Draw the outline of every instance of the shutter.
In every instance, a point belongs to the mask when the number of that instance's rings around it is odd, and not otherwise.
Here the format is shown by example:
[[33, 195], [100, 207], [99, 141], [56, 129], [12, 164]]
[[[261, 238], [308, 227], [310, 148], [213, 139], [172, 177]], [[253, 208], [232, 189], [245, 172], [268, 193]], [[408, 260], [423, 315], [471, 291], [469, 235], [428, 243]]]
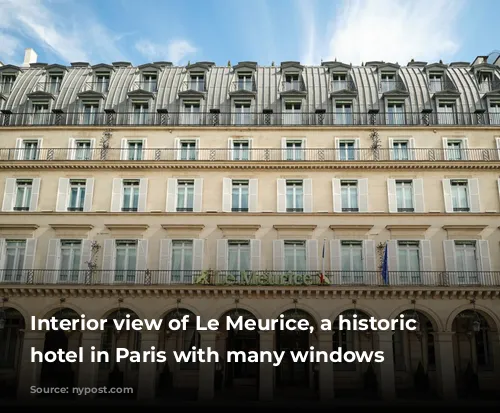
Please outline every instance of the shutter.
[[22, 160], [24, 157], [23, 143], [23, 139], [21, 138], [17, 138], [16, 140], [16, 144], [15, 159], [18, 160]]
[[90, 160], [93, 160], [95, 158], [94, 153], [95, 151], [96, 153], [96, 139], [94, 138], [90, 140], [91, 144]]
[[448, 142], [447, 138], [442, 138], [443, 152], [443, 160], [448, 160]]
[[286, 212], [286, 180], [284, 179], [277, 179], [277, 212], [279, 213]]
[[306, 242], [307, 260], [307, 270], [310, 271], [317, 271], [319, 270], [318, 259], [318, 241], [316, 240], [307, 240]]
[[6, 178], [5, 182], [5, 186], [4, 195], [2, 206], [2, 211], [7, 212], [13, 211], [14, 204], [15, 200], [16, 186], [16, 179], [14, 178]]
[[204, 248], [204, 240], [202, 239], [194, 239], [193, 242], [193, 265], [192, 267], [194, 271], [199, 271], [197, 272], [203, 271]]
[[417, 159], [416, 152], [415, 143], [415, 139], [413, 138], [409, 138], [408, 143], [409, 148], [408, 155], [409, 160], [415, 160]]
[[121, 211], [122, 199], [122, 179], [120, 178], [115, 178], [114, 177], [112, 186], [111, 207], [111, 212], [119, 212]]
[[252, 152], [253, 143], [253, 139], [251, 138], [249, 138], [248, 141], [248, 159], [251, 160], [253, 159]]
[[228, 268], [228, 241], [225, 239], [218, 239], [217, 242], [217, 258], [216, 267], [218, 271], [226, 271]]
[[249, 182], [249, 212], [257, 212], [258, 210], [258, 179], [250, 179]]
[[46, 269], [48, 273], [44, 281], [50, 283], [57, 283], [59, 279], [58, 271], [60, 268], [60, 255], [61, 247], [59, 239], [50, 239], [48, 244], [48, 248], [46, 260]]
[[127, 139], [123, 138], [121, 140], [121, 144], [120, 159], [122, 160], [126, 160], [127, 158]]
[[[430, 272], [433, 270], [432, 265], [432, 257], [431, 240], [420, 240], [420, 265], [421, 271], [426, 272]], [[429, 276], [423, 276], [424, 280], [433, 282], [435, 280], [431, 280]]]
[[498, 189], [498, 194], [500, 198], [500, 177], [497, 181]]
[[[479, 263], [479, 267], [480, 271], [484, 272], [488, 272], [491, 271], [491, 261], [490, 257], [489, 244], [487, 240], [479, 240], [477, 243]], [[483, 280], [484, 278], [484, 273], [483, 275]]]
[[358, 179], [358, 200], [359, 212], [368, 212], [368, 178]]
[[388, 266], [388, 271], [392, 272], [393, 271], [398, 271], [398, 259], [397, 252], [398, 254], [397, 241], [395, 240], [390, 240], [388, 241], [387, 242], [387, 252], [388, 258], [387, 262]]
[[171, 264], [172, 257], [172, 239], [161, 239], [160, 244], [159, 275], [158, 280], [159, 284], [166, 284], [170, 283], [171, 277], [172, 262]]
[[6, 256], [6, 241], [4, 238], [0, 238], [0, 281], [4, 281], [4, 270], [6, 267], [6, 262], [5, 264]]
[[307, 146], [306, 148], [307, 139], [302, 139], [301, 142], [301, 148], [302, 158], [304, 161], [308, 160], [309, 156], [308, 155]]
[[146, 212], [147, 204], [148, 179], [149, 178], [142, 178], [140, 179], [139, 188], [138, 210], [138, 212]]
[[223, 178], [223, 184], [222, 205], [222, 212], [231, 212], [232, 208], [232, 179], [228, 178]]
[[389, 158], [390, 160], [394, 160], [394, 140], [393, 138], [389, 138], [388, 140], [389, 142]]
[[195, 160], [200, 160], [200, 138], [196, 138], [195, 141]]
[[251, 270], [254, 271], [260, 271], [261, 269], [261, 240], [257, 239], [251, 239], [250, 242], [251, 264]]
[[276, 271], [284, 271], [285, 267], [284, 252], [284, 241], [282, 240], [273, 240], [273, 270]]
[[227, 156], [228, 160], [232, 160], [234, 159], [233, 154], [233, 140], [232, 138], [228, 138], [228, 151]]
[[414, 179], [412, 183], [413, 187], [414, 209], [416, 213], [424, 213], [425, 211], [424, 196], [424, 192], [423, 179]]
[[480, 212], [480, 204], [479, 183], [479, 179], [476, 178], [468, 180], [469, 198], [470, 212], [474, 212], [476, 213]]
[[443, 244], [445, 263], [445, 268], [447, 272], [451, 272], [456, 271], [455, 250], [455, 242], [452, 240], [445, 240], [444, 239]]
[[41, 179], [39, 178], [34, 178], [32, 182], [32, 190], [30, 204], [30, 212], [35, 212], [37, 209], [40, 189]]
[[105, 239], [104, 242], [103, 256], [102, 269], [102, 279], [101, 281], [104, 285], [112, 283], [114, 280], [114, 274], [113, 272], [115, 268], [115, 239]]
[[202, 210], [202, 206], [203, 184], [203, 180], [202, 178], [198, 178], [194, 180], [194, 193], [193, 208], [193, 212], [201, 212]]
[[359, 138], [355, 138], [354, 141], [354, 158], [355, 160], [359, 160], [360, 158], [360, 140]]
[[342, 267], [341, 262], [341, 241], [337, 239], [331, 239], [330, 242], [330, 270], [332, 273], [332, 281], [333, 285], [337, 285], [341, 284], [341, 271]]
[[312, 179], [308, 178], [303, 180], [303, 188], [304, 190], [303, 195], [304, 199], [303, 200], [304, 212], [307, 213], [312, 213], [313, 211], [313, 192]]
[[341, 186], [341, 180], [339, 179], [333, 178], [332, 181], [333, 204], [333, 212], [338, 213], [342, 212], [342, 207]]
[[281, 160], [287, 160], [287, 153], [286, 148], [287, 138], [281, 138]]
[[138, 284], [145, 284], [145, 272], [148, 267], [148, 240], [144, 239], [139, 239], [137, 246], [137, 256], [136, 271], [137, 269], [136, 282]]
[[340, 160], [340, 138], [336, 138], [334, 139], [335, 151], [335, 158], [336, 160]]
[[500, 161], [500, 137], [496, 137], [496, 142], [497, 152], [498, 158]]
[[177, 179], [173, 178], [168, 178], [167, 181], [167, 187], [166, 208], [166, 212], [176, 212], [177, 192]]
[[68, 142], [68, 148], [67, 159], [71, 160], [75, 160], [76, 158], [76, 142], [74, 138], [70, 138]]
[[[31, 270], [35, 269], [36, 248], [37, 244], [37, 239], [35, 238], [31, 238], [26, 240], [26, 246], [25, 251], [24, 264], [23, 269], [26, 270]], [[26, 282], [26, 279], [22, 281]]]
[[68, 200], [70, 180], [67, 178], [59, 178], [59, 182], [57, 195], [56, 202], [56, 212], [67, 212]]
[[181, 158], [181, 149], [180, 140], [179, 138], [175, 138], [174, 141], [174, 153], [175, 151], [174, 159], [176, 160], [180, 160]]
[[462, 159], [467, 160], [469, 156], [469, 154], [468, 147], [469, 149], [468, 142], [468, 138], [464, 138], [463, 140], [462, 138]]
[[453, 204], [451, 188], [451, 180], [449, 179], [443, 179], [442, 181], [443, 191], [445, 210], [446, 213], [452, 213], [453, 211]]
[[93, 198], [94, 186], [94, 178], [88, 178], [86, 179], [85, 192], [84, 207], [84, 212], [90, 212], [92, 209]]
[[387, 179], [388, 201], [389, 214], [390, 213], [398, 213], [397, 204], [396, 183], [397, 182], [393, 179]]
[[89, 270], [89, 263], [91, 262], [92, 256], [92, 241], [88, 239], [83, 239], [81, 245], [81, 256], [80, 269], [84, 272], [88, 270]]
[[[373, 272], [377, 270], [376, 265], [376, 249], [374, 240], [363, 240], [363, 267], [364, 271], [368, 271]], [[369, 279], [372, 280], [372, 278], [370, 275]]]

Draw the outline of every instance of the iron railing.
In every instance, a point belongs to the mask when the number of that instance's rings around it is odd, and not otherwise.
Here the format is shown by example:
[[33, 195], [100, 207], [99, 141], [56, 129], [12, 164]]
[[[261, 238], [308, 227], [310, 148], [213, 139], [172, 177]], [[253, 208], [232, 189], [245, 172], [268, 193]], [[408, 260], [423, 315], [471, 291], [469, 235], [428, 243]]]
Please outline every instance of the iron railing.
[[190, 79], [182, 82], [180, 89], [181, 92], [193, 91], [198, 92], [206, 92], [206, 85], [205, 80], [198, 80]]
[[116, 112], [112, 111], [92, 113], [92, 117], [86, 112], [79, 112], [65, 113], [59, 110], [40, 113], [29, 112], [15, 113], [5, 110], [0, 113], [0, 127], [19, 126], [109, 126], [176, 126], [197, 127], [226, 126], [281, 126], [290, 127], [313, 126], [331, 126], [340, 127], [363, 126], [385, 126], [389, 127], [408, 126], [477, 126], [500, 125], [500, 112], [462, 112], [444, 113], [414, 112], [371, 113], [343, 111], [326, 112], [325, 110], [318, 110], [314, 112], [273, 112], [266, 109], [261, 113], [254, 111], [245, 115], [243, 124], [241, 120], [241, 112], [229, 111], [221, 111], [215, 108], [208, 111], [192, 112], [169, 112], [163, 109], [156, 112]]
[[456, 271], [451, 272], [429, 271], [389, 271], [386, 278], [379, 271], [326, 271], [322, 276], [320, 271], [216, 271], [212, 270], [196, 271], [184, 271], [142, 270], [138, 271], [74, 270], [69, 271], [37, 269], [33, 270], [0, 270], [0, 283], [7, 284], [58, 285], [184, 285], [229, 286], [233, 285], [242, 286], [279, 286], [296, 287], [319, 286], [327, 288], [335, 288], [344, 286], [377, 287], [494, 287], [500, 286], [500, 272], [496, 271], [488, 272], [478, 272]]
[[53, 94], [58, 94], [60, 90], [61, 86], [61, 82], [59, 81], [45, 81], [41, 82], [37, 82], [34, 86], [32, 90], [32, 92], [45, 92]]
[[241, 91], [245, 91], [256, 92], [257, 89], [254, 77], [252, 75], [251, 79], [245, 78], [247, 79], [237, 79], [232, 82], [230, 87], [230, 91], [232, 92]]
[[287, 92], [292, 91], [305, 92], [306, 90], [306, 86], [302, 78], [300, 76], [298, 80], [290, 80], [292, 81], [283, 80], [281, 83], [280, 92]]
[[93, 81], [87, 82], [82, 85], [81, 92], [86, 92], [91, 91], [101, 93], [107, 93], [109, 89], [109, 80], [104, 82], [102, 81]]
[[438, 161], [455, 162], [488, 162], [500, 160], [500, 149], [486, 148], [452, 149], [434, 148], [394, 149], [383, 148], [379, 149], [361, 148], [303, 148], [299, 149], [263, 148], [248, 148], [240, 151], [246, 156], [235, 157], [232, 149], [222, 148], [144, 148], [140, 150], [136, 149], [102, 148], [38, 148], [34, 150], [11, 148], [0, 148], [0, 161], [88, 161], [180, 161], [202, 162], [215, 161], [229, 161], [240, 162], [244, 161], [267, 162], [393, 162], [401, 163], [406, 162]]
[[152, 80], [154, 81], [139, 81], [133, 82], [130, 91], [142, 90], [153, 93], [156, 93], [157, 91], [158, 84], [156, 80]]
[[404, 82], [400, 80], [381, 80], [379, 86], [379, 91], [382, 93], [388, 92], [396, 90], [405, 91], [407, 90], [406, 86]]
[[351, 80], [349, 79], [345, 79], [347, 80], [332, 80], [331, 82], [330, 91], [332, 92], [347, 91], [356, 92], [356, 87], [355, 83]]

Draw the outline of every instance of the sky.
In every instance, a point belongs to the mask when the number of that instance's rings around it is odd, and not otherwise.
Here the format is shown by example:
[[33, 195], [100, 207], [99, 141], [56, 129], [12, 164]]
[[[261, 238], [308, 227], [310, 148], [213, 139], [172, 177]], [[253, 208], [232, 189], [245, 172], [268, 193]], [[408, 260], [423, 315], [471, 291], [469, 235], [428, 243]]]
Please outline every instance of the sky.
[[171, 61], [175, 66], [200, 61], [210, 61], [222, 66], [243, 61], [254, 61], [263, 66], [291, 60], [307, 65], [319, 65], [323, 61], [335, 60], [356, 65], [372, 60], [380, 60], [404, 65], [412, 59], [429, 62], [473, 61], [475, 57], [500, 49], [500, 38], [495, 21], [500, 14], [500, 0], [200, 0], [0, 0], [0, 62], [22, 65], [25, 48], [32, 47], [38, 53], [38, 62], [68, 64], [72, 62], [107, 63], [118, 61], [128, 61], [135, 65], [157, 61]]

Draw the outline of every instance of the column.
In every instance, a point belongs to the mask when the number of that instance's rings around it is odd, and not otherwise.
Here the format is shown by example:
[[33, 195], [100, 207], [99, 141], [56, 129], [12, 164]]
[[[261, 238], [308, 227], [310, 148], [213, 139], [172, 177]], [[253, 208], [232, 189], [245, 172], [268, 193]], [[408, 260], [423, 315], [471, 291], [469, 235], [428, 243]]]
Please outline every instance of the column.
[[21, 353], [21, 360], [19, 366], [19, 377], [17, 393], [17, 398], [21, 400], [31, 397], [35, 397], [35, 394], [31, 394], [30, 389], [31, 386], [40, 386], [40, 376], [42, 364], [41, 362], [31, 362], [31, 350], [32, 348], [43, 353], [45, 338], [45, 331], [25, 331], [23, 339], [23, 343]]
[[[328, 362], [319, 362], [319, 392], [321, 401], [326, 401], [334, 399], [334, 375], [333, 366], [331, 362], [327, 361]], [[319, 351], [324, 351], [330, 354], [333, 350], [332, 332], [320, 332], [318, 335], [319, 347]]]
[[[272, 363], [266, 362], [259, 363], [259, 401], [273, 401], [274, 383], [274, 368]], [[271, 331], [259, 331], [259, 347], [260, 351], [274, 351], [274, 339], [275, 333]]]
[[[141, 362], [139, 367], [138, 390], [137, 399], [154, 399], [156, 395], [157, 363], [149, 361], [147, 362]], [[159, 331], [148, 331], [141, 334], [141, 352], [143, 355], [145, 351], [151, 351], [155, 352], [158, 351], [159, 339]], [[154, 346], [154, 350], [150, 349]]]
[[376, 334], [377, 347], [378, 351], [383, 351], [384, 357], [384, 362], [380, 363], [377, 363], [378, 371], [378, 387], [380, 396], [383, 400], [390, 401], [396, 399], [395, 384], [395, 375], [393, 353], [393, 331], [381, 331]]
[[[215, 365], [212, 357], [212, 362], [199, 363], [199, 376], [198, 399], [204, 401], [213, 399], [214, 395], [215, 366]], [[208, 352], [209, 349], [215, 352], [216, 346], [216, 342], [217, 332], [209, 331], [200, 332], [201, 337], [200, 348]], [[219, 361], [222, 362], [224, 355], [219, 354]]]
[[[83, 362], [78, 367], [77, 386], [91, 388], [97, 386], [99, 363], [97, 359], [92, 362], [91, 359], [91, 353], [94, 351], [94, 354], [101, 350], [101, 332], [97, 331], [83, 331], [81, 338], [81, 346], [83, 350]], [[90, 393], [85, 396], [83, 393], [80, 397], [89, 398], [94, 398], [95, 394]], [[93, 346], [95, 350], [92, 350]]]
[[438, 391], [442, 399], [447, 400], [452, 400], [457, 397], [456, 388], [455, 367], [453, 341], [454, 332], [438, 332], [434, 334], [436, 358], [437, 380]]

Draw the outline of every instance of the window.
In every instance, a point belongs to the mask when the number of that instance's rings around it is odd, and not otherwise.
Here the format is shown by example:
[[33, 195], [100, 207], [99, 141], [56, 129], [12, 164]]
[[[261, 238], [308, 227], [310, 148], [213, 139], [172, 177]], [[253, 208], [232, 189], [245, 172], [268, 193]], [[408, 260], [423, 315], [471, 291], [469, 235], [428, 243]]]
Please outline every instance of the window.
[[21, 281], [22, 277], [22, 272], [24, 268], [24, 264], [26, 248], [26, 241], [22, 240], [6, 240], [6, 253], [4, 281], [12, 281], [17, 282]]
[[192, 212], [194, 205], [194, 180], [177, 180], [177, 205], [176, 212]]
[[172, 243], [172, 270], [171, 281], [178, 283], [192, 282], [193, 256], [193, 242], [190, 240], [174, 240]]
[[78, 282], [80, 269], [81, 261], [82, 244], [80, 240], [61, 240], [61, 260], [59, 276], [59, 282]]
[[454, 109], [455, 107], [454, 102], [439, 102], [438, 107], [438, 123], [441, 124], [455, 124], [455, 116]]
[[413, 191], [413, 182], [410, 180], [396, 180], [396, 188], [397, 210], [399, 212], [414, 212]]
[[125, 212], [133, 212], [138, 211], [139, 197], [139, 192], [140, 180], [123, 180], [123, 199], [122, 206], [121, 210]]
[[355, 141], [339, 141], [339, 159], [343, 161], [348, 161], [357, 159], [356, 158], [356, 153], [355, 149], [356, 145], [355, 146]]
[[49, 110], [49, 104], [45, 102], [37, 103], [33, 102], [32, 104], [33, 116], [33, 124], [44, 124], [48, 123], [50, 115]]
[[7, 75], [5, 74], [1, 76], [0, 93], [7, 95], [10, 93], [13, 87], [16, 77], [15, 75]]
[[133, 240], [131, 241], [127, 240], [121, 241], [116, 241], [115, 280], [117, 282], [135, 282], [137, 262], [137, 241]]
[[205, 90], [205, 74], [202, 72], [192, 72], [194, 73], [190, 73], [189, 80], [189, 89], [192, 90], [202, 92], [206, 91]]
[[489, 114], [490, 124], [499, 125], [500, 125], [500, 101], [491, 101], [489, 107]]
[[492, 73], [488, 73], [484, 72], [483, 73], [479, 73], [479, 85], [481, 93], [486, 93], [490, 91], [491, 90], [492, 80]]
[[334, 73], [332, 76], [333, 87], [333, 91], [337, 91], [346, 90], [348, 89], [347, 80], [347, 74], [345, 73]]
[[147, 102], [134, 102], [132, 103], [133, 115], [133, 123], [134, 125], [138, 125], [147, 124], [149, 120], [149, 106]]
[[342, 281], [344, 284], [357, 283], [363, 283], [363, 273], [364, 267], [363, 262], [362, 241], [341, 241], [341, 257]]
[[22, 160], [38, 160], [39, 158], [39, 154], [40, 150], [39, 145], [39, 141], [37, 140], [22, 140], [22, 145], [21, 149], [20, 158]]
[[447, 143], [447, 149], [446, 153], [447, 157], [447, 160], [462, 160], [463, 158], [463, 142], [460, 140], [448, 140]]
[[455, 264], [457, 269], [461, 272], [474, 272], [478, 271], [478, 257], [476, 251], [476, 245], [474, 241], [455, 241]]
[[94, 125], [98, 123], [98, 117], [99, 103], [97, 102], [84, 102], [83, 105], [83, 118], [82, 123], [85, 125]]
[[420, 271], [420, 253], [419, 242], [409, 241], [398, 241], [398, 271], [407, 272], [416, 272]]
[[305, 271], [307, 267], [306, 246], [304, 241], [285, 241], [284, 244], [285, 268], [285, 271]]
[[353, 123], [352, 106], [352, 101], [336, 101], [335, 106], [334, 123], [338, 125], [348, 125]]
[[467, 180], [451, 180], [451, 189], [453, 212], [468, 212], [470, 209], [469, 205], [468, 182]]
[[86, 187], [86, 180], [70, 180], [70, 185], [69, 204], [67, 208], [68, 211], [84, 211], [84, 206]]
[[389, 101], [387, 105], [387, 125], [403, 125], [405, 122], [404, 103], [400, 101]]
[[92, 157], [91, 145], [91, 141], [89, 140], [79, 140], [75, 141], [75, 160], [90, 160]]
[[382, 94], [383, 93], [395, 89], [396, 83], [396, 77], [395, 73], [381, 73], [381, 81], [380, 86]]
[[62, 83], [63, 75], [61, 74], [57, 74], [53, 75], [50, 75], [47, 84], [47, 90], [45, 90], [49, 93], [55, 94], [59, 93], [61, 84]]
[[346, 181], [342, 180], [341, 183], [341, 198], [342, 212], [359, 212], [358, 201], [358, 185], [357, 181]]
[[233, 160], [242, 161], [246, 161], [250, 159], [249, 156], [249, 141], [245, 140], [234, 140], [232, 146], [232, 158]]
[[184, 125], [197, 125], [201, 123], [200, 110], [200, 101], [183, 101], [184, 112], [182, 117]]
[[100, 93], [107, 93], [109, 88], [110, 78], [110, 74], [108, 73], [97, 73], [95, 77], [96, 81], [95, 90]]
[[296, 102], [288, 101], [284, 103], [285, 114], [284, 112], [283, 123], [287, 125], [297, 125], [301, 124], [301, 102]]
[[409, 160], [409, 142], [407, 141], [393, 141], [392, 146], [392, 158], [395, 160]]
[[29, 211], [31, 202], [33, 184], [33, 180], [16, 180], [16, 195], [15, 202], [14, 211]]
[[429, 88], [431, 93], [434, 93], [439, 92], [444, 89], [443, 75], [440, 73], [430, 73], [429, 76]]
[[235, 124], [238, 125], [247, 125], [251, 123], [251, 112], [250, 114], [251, 106], [251, 102], [249, 101], [235, 101]]
[[299, 73], [287, 73], [289, 74], [285, 74], [284, 89], [285, 91], [296, 90], [300, 90], [300, 77]]
[[285, 159], [289, 161], [299, 161], [304, 160], [304, 149], [302, 140], [287, 140], [286, 143], [286, 157]]
[[129, 140], [128, 142], [127, 140], [127, 157], [126, 159], [134, 161], [141, 160], [143, 159], [143, 142], [142, 140], [136, 141]]
[[197, 158], [197, 144], [196, 140], [182, 140], [184, 141], [180, 141], [180, 149], [179, 160], [196, 160]]
[[253, 84], [252, 79], [253, 77], [251, 72], [241, 72], [237, 74], [237, 82], [238, 87], [237, 89], [241, 91], [252, 91], [253, 89]]
[[304, 193], [303, 188], [303, 181], [290, 181], [286, 180], [286, 212], [303, 212], [303, 197]]
[[249, 184], [248, 180], [240, 181], [242, 180], [232, 180], [232, 206], [231, 208], [232, 212], [248, 212], [249, 206]]
[[250, 245], [249, 241], [231, 241], [231, 239], [228, 243], [228, 270], [234, 273], [245, 272], [249, 271], [251, 269], [250, 256]]
[[155, 73], [150, 73], [146, 72], [142, 74], [142, 81], [141, 88], [146, 91], [155, 93], [157, 90], [157, 74]]

